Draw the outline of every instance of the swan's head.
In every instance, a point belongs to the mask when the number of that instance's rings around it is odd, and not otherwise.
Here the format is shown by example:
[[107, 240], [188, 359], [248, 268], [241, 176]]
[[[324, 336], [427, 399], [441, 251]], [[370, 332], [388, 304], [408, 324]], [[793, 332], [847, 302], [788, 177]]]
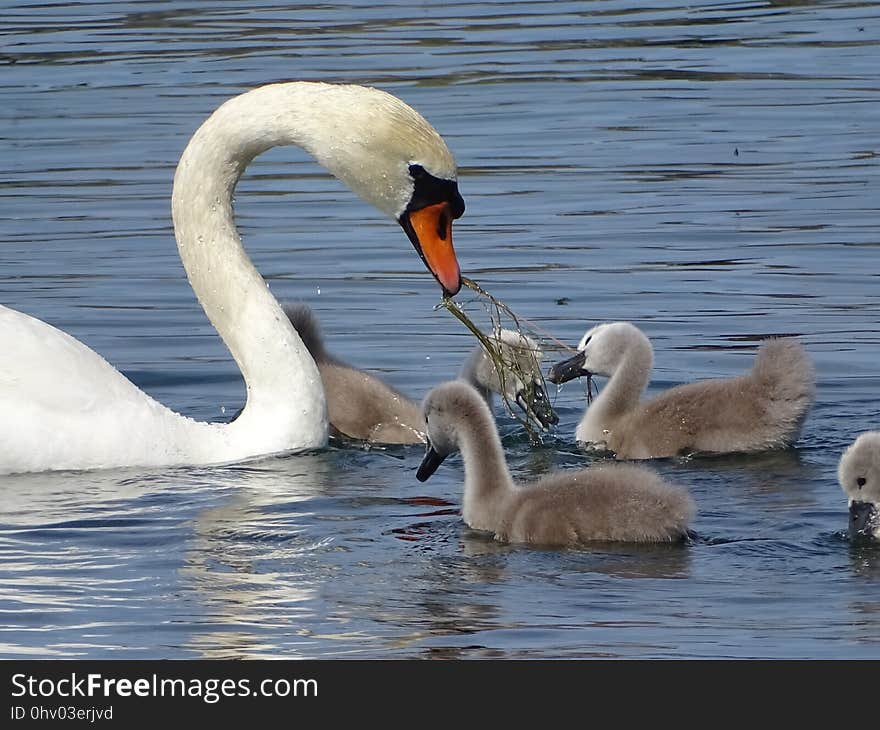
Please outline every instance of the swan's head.
[[416, 474], [418, 481], [426, 481], [436, 470], [447, 456], [459, 449], [459, 430], [469, 422], [491, 420], [491, 414], [484, 400], [472, 386], [459, 380], [441, 384], [432, 389], [426, 396], [422, 405], [427, 441], [427, 450]]
[[453, 246], [452, 222], [463, 214], [465, 206], [458, 189], [456, 163], [442, 137], [420, 114], [395, 96], [373, 88], [347, 85], [309, 84], [308, 133], [299, 140], [318, 161], [365, 200], [399, 222], [426, 265], [448, 295], [455, 295], [461, 287], [459, 267]]
[[534, 417], [545, 428], [558, 423], [558, 418], [551, 405], [545, 389], [541, 369], [543, 352], [533, 339], [516, 331], [502, 329], [490, 337], [493, 341], [501, 360], [501, 372], [482, 344], [477, 347], [466, 368], [477, 385], [486, 390], [502, 395], [508, 403], [516, 403], [528, 417]]
[[849, 514], [849, 534], [852, 539], [865, 538], [876, 540], [880, 539], [880, 432], [868, 432], [860, 435], [841, 457], [838, 470], [839, 483], [848, 498]]
[[561, 384], [576, 378], [595, 374], [607, 376], [613, 375], [628, 352], [635, 345], [649, 343], [643, 333], [633, 325], [627, 322], [617, 322], [597, 325], [585, 333], [578, 344], [577, 353], [567, 360], [554, 364], [548, 374], [548, 379], [555, 384]]

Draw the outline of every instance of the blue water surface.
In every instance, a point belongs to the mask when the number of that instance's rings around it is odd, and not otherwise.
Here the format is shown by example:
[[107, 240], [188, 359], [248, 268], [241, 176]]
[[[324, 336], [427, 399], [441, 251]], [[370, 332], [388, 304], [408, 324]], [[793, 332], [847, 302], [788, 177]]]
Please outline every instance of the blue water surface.
[[[414, 480], [421, 447], [363, 448], [337, 444], [317, 453], [225, 467], [0, 476], [0, 657], [178, 658], [319, 657], [760, 657], [880, 658], [880, 550], [849, 545], [845, 499], [835, 479], [838, 456], [860, 431], [880, 427], [880, 246], [877, 205], [880, 182], [880, 5], [867, 2], [575, 2], [332, 3], [71, 2], [10, 0], [0, 28], [0, 302], [55, 324], [93, 347], [154, 397], [192, 417], [222, 421], [242, 406], [245, 392], [238, 371], [192, 294], [177, 256], [168, 208], [175, 164], [193, 130], [224, 99], [270, 80], [310, 79], [375, 85], [401, 96], [433, 122], [456, 154], [467, 211], [454, 230], [462, 270], [542, 330], [572, 345], [597, 321], [631, 320], [644, 329], [656, 346], [652, 392], [686, 381], [747, 370], [762, 337], [797, 334], [817, 364], [818, 399], [795, 449], [765, 455], [662, 460], [655, 467], [690, 489], [699, 507], [694, 544], [553, 551], [498, 545], [461, 523], [461, 460], [453, 457], [427, 484]], [[417, 397], [456, 373], [474, 338], [438, 304], [440, 292], [396, 224], [381, 217], [296, 149], [274, 149], [256, 160], [239, 186], [235, 206], [246, 247], [278, 298], [307, 301], [318, 313], [333, 351]], [[572, 443], [585, 392], [572, 384], [553, 396], [562, 421], [542, 446], [531, 446], [515, 422], [497, 408], [510, 467], [521, 480], [592, 461]]]

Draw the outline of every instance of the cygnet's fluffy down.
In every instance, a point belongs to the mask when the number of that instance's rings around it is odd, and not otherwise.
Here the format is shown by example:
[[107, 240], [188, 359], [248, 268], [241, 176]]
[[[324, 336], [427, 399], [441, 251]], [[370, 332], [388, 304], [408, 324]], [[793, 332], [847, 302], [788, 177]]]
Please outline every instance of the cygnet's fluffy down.
[[648, 400], [640, 400], [649, 380], [653, 361], [653, 350], [647, 337], [635, 326], [624, 321], [596, 326], [584, 335], [573, 358], [553, 366], [547, 379], [559, 384], [584, 375], [602, 375], [611, 378], [586, 411], [576, 430], [576, 440], [608, 449], [621, 459], [642, 459], [666, 457], [695, 452], [721, 453], [758, 451], [786, 447], [796, 440], [814, 398], [815, 378], [812, 363], [800, 343], [790, 338], [767, 340], [758, 350], [753, 367], [748, 373], [734, 378], [705, 380], [674, 387]]
[[[306, 304], [286, 303], [283, 308], [317, 364], [325, 389], [331, 433], [353, 439], [386, 444], [424, 443], [424, 425], [419, 404], [401, 393], [375, 376], [348, 365], [327, 352], [316, 316]], [[516, 362], [516, 366], [501, 377], [482, 346], [477, 346], [464, 364], [460, 376], [479, 389], [486, 401], [490, 404], [494, 393], [504, 393], [510, 402], [515, 402], [546, 426], [558, 421], [546, 396], [540, 369], [541, 351], [529, 337], [503, 329], [498, 342], [506, 362]], [[524, 383], [517, 377], [516, 371], [531, 375], [531, 382]]]
[[471, 528], [492, 532], [498, 541], [549, 546], [573, 546], [593, 541], [668, 542], [683, 539], [694, 513], [694, 505], [686, 491], [668, 483], [651, 470], [641, 466], [614, 464], [554, 473], [532, 484], [516, 485], [510, 476], [494, 419], [485, 402], [472, 387], [460, 380], [438, 385], [424, 399], [423, 410], [427, 426], [428, 450], [416, 476], [422, 481], [426, 480], [450, 453], [460, 449], [464, 462], [465, 477], [463, 507], [463, 519]]
[[849, 515], [849, 533], [851, 538], [866, 538], [874, 540], [880, 539], [880, 432], [867, 432], [860, 435], [841, 457], [838, 470], [839, 482], [848, 499]]

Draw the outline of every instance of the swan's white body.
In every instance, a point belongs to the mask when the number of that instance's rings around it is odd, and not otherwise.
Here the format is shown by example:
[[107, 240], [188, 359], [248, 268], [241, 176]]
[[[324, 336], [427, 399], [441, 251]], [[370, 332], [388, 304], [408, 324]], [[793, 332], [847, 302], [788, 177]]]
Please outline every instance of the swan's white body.
[[303, 148], [368, 202], [398, 220], [409, 204], [415, 187], [407, 167], [415, 162], [440, 179], [455, 181], [455, 162], [439, 135], [417, 112], [387, 93], [365, 87], [296, 82], [261, 87], [225, 102], [196, 132], [183, 154], [175, 174], [172, 208], [179, 253], [196, 295], [239, 366], [247, 386], [247, 404], [232, 424], [203, 423], [177, 414], [136, 387], [99, 355], [66, 333], [25, 314], [0, 306], [0, 473], [66, 469], [227, 463], [270, 454], [320, 447], [327, 442], [328, 427], [324, 392], [315, 362], [242, 247], [233, 219], [232, 198], [235, 185], [252, 158], [274, 146], [295, 144]]
[[0, 467], [4, 473], [64, 469], [85, 469], [116, 465], [150, 465], [209, 462], [221, 453], [230, 454], [229, 461], [248, 456], [253, 445], [237, 440], [230, 427], [194, 421], [171, 411], [135, 386], [98, 354], [74, 338], [44, 322], [5, 307], [0, 307], [0, 334], [5, 342], [15, 342], [14, 346], [0, 349], [0, 405], [3, 415], [0, 421]]

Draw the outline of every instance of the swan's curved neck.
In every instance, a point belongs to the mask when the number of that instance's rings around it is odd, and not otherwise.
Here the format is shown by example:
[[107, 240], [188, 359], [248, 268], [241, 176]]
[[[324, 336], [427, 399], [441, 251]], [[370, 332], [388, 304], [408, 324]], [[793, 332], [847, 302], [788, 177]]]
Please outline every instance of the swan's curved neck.
[[458, 441], [464, 464], [465, 477], [464, 508], [467, 513], [470, 502], [478, 502], [485, 505], [488, 500], [500, 500], [507, 496], [515, 487], [509, 471], [495, 421], [488, 407], [483, 403], [474, 403], [474, 407], [469, 410], [457, 425]]
[[318, 445], [326, 440], [326, 410], [323, 389], [315, 363], [244, 250], [234, 221], [232, 196], [237, 182], [254, 157], [273, 146], [293, 144], [305, 145], [296, 132], [306, 125], [301, 105], [306, 103], [299, 95], [282, 92], [278, 87], [262, 87], [224, 103], [195, 133], [181, 158], [174, 179], [172, 211], [179, 252], [189, 280], [210, 321], [225, 342], [240, 369], [247, 386], [247, 405], [236, 423], [259, 425], [264, 439], [275, 427], [282, 442], [294, 433], [299, 441]]
[[638, 404], [649, 381], [653, 362], [653, 353], [651, 345], [647, 338], [639, 338], [630, 341], [617, 367], [611, 377], [589, 409], [596, 416], [615, 416], [627, 412]]

